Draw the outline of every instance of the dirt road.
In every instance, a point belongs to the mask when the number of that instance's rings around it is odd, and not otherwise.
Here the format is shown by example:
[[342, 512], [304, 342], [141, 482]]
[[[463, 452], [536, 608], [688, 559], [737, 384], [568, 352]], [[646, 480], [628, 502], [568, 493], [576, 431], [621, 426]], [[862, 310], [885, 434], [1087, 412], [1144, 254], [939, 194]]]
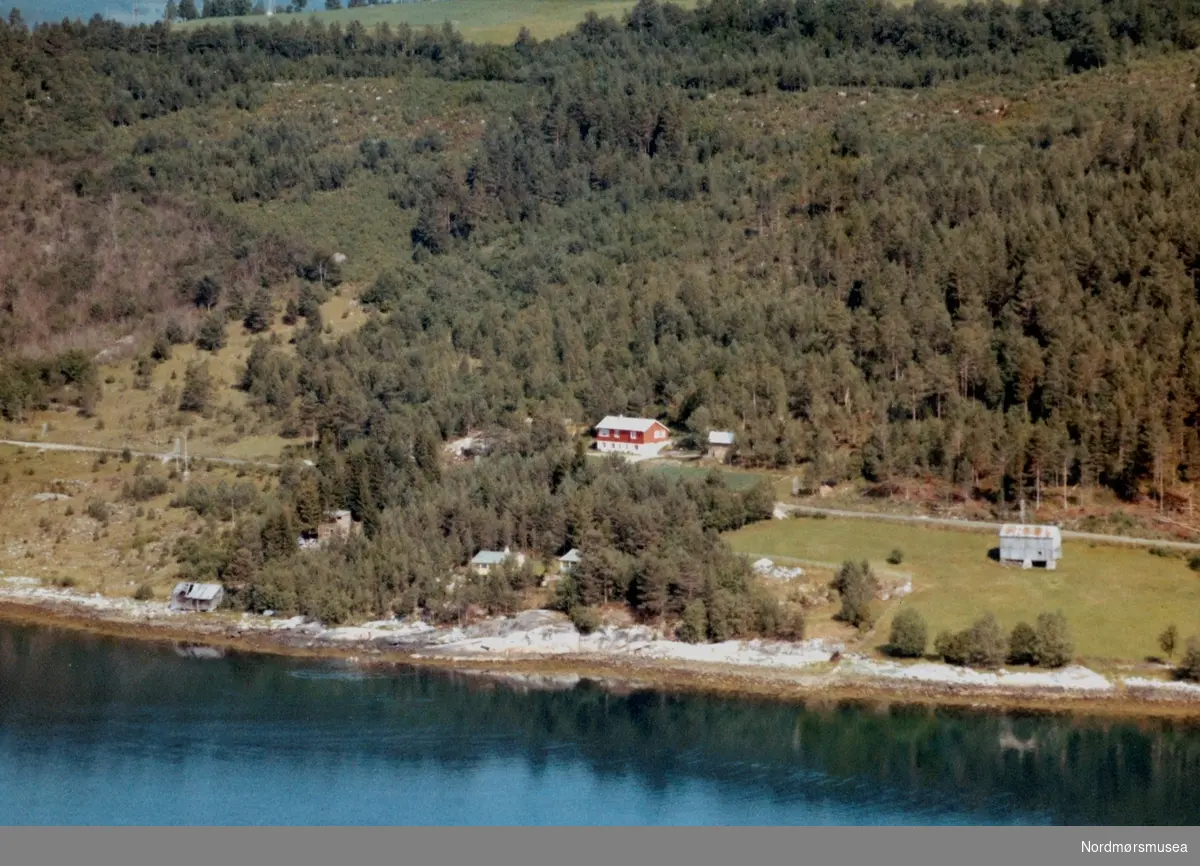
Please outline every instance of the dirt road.
[[[124, 449], [61, 443], [0, 439], [0, 445], [8, 445], [47, 451], [60, 451], [120, 455]], [[210, 456], [193, 454], [189, 458], [189, 463], [196, 460], [234, 466], [255, 466], [269, 468], [278, 468], [278, 464], [262, 461]], [[148, 457], [165, 463], [175, 459], [176, 455], [174, 451], [158, 453], [134, 450], [130, 449], [130, 454], [135, 457]]]
[[[822, 514], [832, 517], [876, 520], [982, 530], [997, 532], [1003, 524], [995, 522], [910, 515], [884, 514], [800, 505], [778, 502], [777, 507], [789, 513]], [[1131, 537], [1067, 530], [1061, 530], [1062, 538], [1110, 544], [1151, 547], [1161, 547], [1175, 550], [1200, 551], [1200, 543]]]
[[[875, 520], [992, 531], [997, 531], [1002, 524], [995, 522], [911, 515], [900, 515], [818, 507], [777, 502], [778, 508], [790, 513], [823, 514], [832, 517]], [[1200, 551], [1200, 543], [1131, 537], [1066, 530], [1062, 530], [1062, 538], [1102, 543], [1149, 547], [1162, 547], [1175, 550]], [[0, 444], [47, 450], [94, 453], [121, 454], [122, 449], [60, 443], [0, 439]], [[234, 466], [254, 466], [277, 469], [279, 464], [261, 461], [199, 455], [193, 455], [192, 459]], [[133, 456], [143, 456], [167, 462], [175, 457], [174, 451], [159, 453], [130, 450]]]

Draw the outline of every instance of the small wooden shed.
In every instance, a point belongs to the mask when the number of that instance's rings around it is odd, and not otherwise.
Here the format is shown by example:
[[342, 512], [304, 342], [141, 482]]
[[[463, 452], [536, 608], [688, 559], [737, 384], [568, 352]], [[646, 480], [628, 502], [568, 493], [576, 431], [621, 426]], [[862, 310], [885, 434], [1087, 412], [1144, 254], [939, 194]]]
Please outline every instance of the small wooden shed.
[[525, 564], [525, 555], [518, 552], [513, 552], [506, 546], [503, 551], [480, 550], [473, 558], [470, 563], [470, 567], [476, 574], [488, 574], [492, 568], [501, 566], [511, 560], [519, 567]]
[[180, 582], [173, 588], [171, 595], [170, 608], [177, 611], [206, 612], [215, 610], [220, 604], [223, 598], [223, 588], [218, 584]]
[[347, 539], [359, 531], [361, 525], [354, 521], [351, 512], [347, 510], [330, 511], [325, 515], [325, 519], [317, 526], [317, 538], [320, 543], [324, 543], [332, 539]]
[[734, 444], [735, 436], [732, 431], [711, 431], [708, 436], [708, 457], [723, 463], [727, 461], [730, 450]]

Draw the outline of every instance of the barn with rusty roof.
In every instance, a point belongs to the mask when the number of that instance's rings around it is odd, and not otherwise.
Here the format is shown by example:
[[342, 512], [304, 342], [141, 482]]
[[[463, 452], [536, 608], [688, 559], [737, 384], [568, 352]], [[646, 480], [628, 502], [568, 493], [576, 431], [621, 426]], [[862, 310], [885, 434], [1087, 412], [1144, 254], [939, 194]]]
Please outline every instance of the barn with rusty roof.
[[1058, 560], [1062, 557], [1061, 533], [1058, 527], [1049, 525], [1006, 524], [1001, 527], [1000, 532], [999, 558], [1001, 562], [1018, 562], [1027, 568], [1040, 565], [1048, 569], [1054, 569]]

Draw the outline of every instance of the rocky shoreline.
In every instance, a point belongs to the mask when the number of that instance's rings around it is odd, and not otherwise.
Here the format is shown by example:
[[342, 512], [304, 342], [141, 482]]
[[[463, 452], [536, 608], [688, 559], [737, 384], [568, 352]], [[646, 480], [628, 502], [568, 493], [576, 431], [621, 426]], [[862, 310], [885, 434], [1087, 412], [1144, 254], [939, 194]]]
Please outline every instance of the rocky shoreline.
[[487, 620], [465, 627], [435, 627], [421, 621], [379, 621], [331, 628], [305, 619], [224, 613], [199, 615], [170, 611], [165, 603], [78, 593], [45, 586], [33, 578], [0, 577], [0, 619], [68, 627], [131, 638], [189, 643], [253, 652], [346, 659], [360, 665], [410, 664], [450, 668], [504, 678], [529, 688], [569, 687], [584, 677], [614, 687], [648, 687], [804, 699], [854, 699], [1121, 715], [1200, 716], [1200, 685], [1141, 676], [1107, 676], [1077, 664], [1057, 671], [1018, 670], [980, 671], [932, 662], [901, 663], [853, 653], [825, 642], [730, 641], [718, 644], [689, 644], [667, 639], [648, 626], [607, 627], [583, 636], [563, 615], [541, 610]]

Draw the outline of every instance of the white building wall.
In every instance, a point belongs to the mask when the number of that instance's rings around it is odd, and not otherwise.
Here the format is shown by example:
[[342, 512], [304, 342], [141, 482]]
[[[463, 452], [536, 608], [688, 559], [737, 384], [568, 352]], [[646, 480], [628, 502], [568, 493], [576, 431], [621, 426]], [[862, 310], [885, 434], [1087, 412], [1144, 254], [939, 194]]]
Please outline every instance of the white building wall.
[[668, 445], [666, 441], [641, 444], [625, 441], [597, 440], [596, 446], [598, 451], [604, 452], [627, 453], [643, 456], [656, 456]]
[[1036, 562], [1052, 562], [1061, 557], [1061, 547], [1055, 544], [1054, 540], [1050, 538], [1019, 538], [1001, 538], [1000, 543], [1000, 558], [1004, 561], [1023, 561], [1027, 559]]

